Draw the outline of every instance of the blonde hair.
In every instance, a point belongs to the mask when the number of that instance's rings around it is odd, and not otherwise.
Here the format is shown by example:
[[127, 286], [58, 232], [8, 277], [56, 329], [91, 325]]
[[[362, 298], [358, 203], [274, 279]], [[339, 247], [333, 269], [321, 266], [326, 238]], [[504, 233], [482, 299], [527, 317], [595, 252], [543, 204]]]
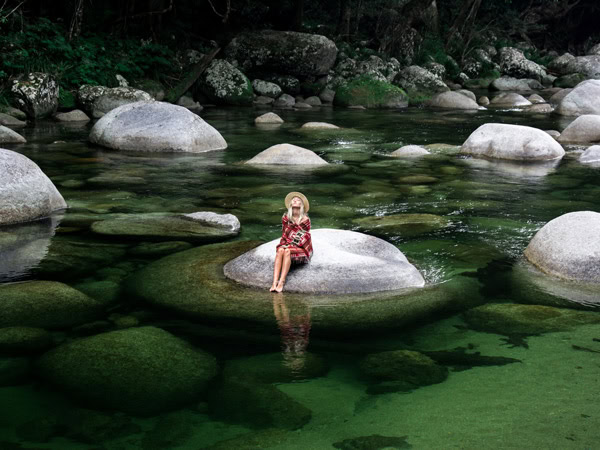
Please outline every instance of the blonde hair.
[[[300, 197], [293, 197], [292, 199], [293, 201], [293, 198], [300, 198], [301, 202], [300, 210], [299, 213], [298, 224], [302, 222], [307, 215], [304, 211], [304, 203]], [[286, 216], [290, 221], [294, 222], [292, 209], [291, 202], [290, 200], [290, 204], [287, 211]]]

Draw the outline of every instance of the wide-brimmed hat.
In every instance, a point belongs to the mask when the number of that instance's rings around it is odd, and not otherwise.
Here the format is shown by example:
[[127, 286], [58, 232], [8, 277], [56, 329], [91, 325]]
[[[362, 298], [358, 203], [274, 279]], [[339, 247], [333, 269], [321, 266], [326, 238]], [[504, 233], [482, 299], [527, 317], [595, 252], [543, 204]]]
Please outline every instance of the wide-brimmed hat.
[[305, 195], [299, 192], [291, 192], [285, 196], [285, 204], [286, 208], [289, 208], [291, 202], [294, 197], [299, 197], [302, 201], [304, 205], [304, 212], [308, 212], [309, 208], [309, 202]]

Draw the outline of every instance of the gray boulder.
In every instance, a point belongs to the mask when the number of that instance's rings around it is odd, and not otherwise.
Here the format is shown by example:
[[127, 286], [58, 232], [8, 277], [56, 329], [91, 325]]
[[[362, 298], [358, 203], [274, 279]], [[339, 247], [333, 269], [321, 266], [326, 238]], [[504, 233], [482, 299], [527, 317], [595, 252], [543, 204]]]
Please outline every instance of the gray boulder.
[[72, 288], [65, 284], [51, 281], [29, 281], [20, 283], [11, 283], [0, 285], [0, 297], [2, 301], [2, 314], [0, 318], [0, 327], [22, 326], [46, 328], [62, 328], [80, 324], [95, 319], [102, 311], [102, 304], [79, 291]]
[[510, 47], [504, 47], [499, 50], [498, 57], [501, 73], [516, 78], [531, 78], [540, 81], [545, 77], [546, 73], [542, 67], [536, 63], [527, 59], [521, 50]]
[[465, 89], [460, 89], [455, 91], [466, 96], [474, 101], [477, 101], [477, 97], [476, 96], [472, 91]]
[[320, 106], [323, 104], [318, 96], [311, 96], [305, 99], [305, 103], [311, 106]]
[[334, 100], [335, 95], [335, 91], [331, 89], [325, 88], [319, 95], [319, 97], [323, 103], [332, 103]]
[[167, 103], [153, 101], [132, 103], [119, 107], [111, 111], [99, 120], [93, 127], [89, 138], [91, 142], [118, 150], [127, 150], [157, 152], [190, 152], [194, 153], [225, 149], [227, 144], [220, 133], [198, 116], [185, 108]]
[[307, 149], [290, 144], [285, 143], [272, 146], [256, 155], [256, 156], [246, 162], [246, 164], [267, 165], [306, 165], [315, 166], [325, 165], [329, 164], [315, 153]]
[[416, 145], [408, 145], [400, 148], [392, 152], [390, 156], [402, 158], [418, 158], [431, 153], [424, 148]]
[[[351, 231], [328, 229], [319, 229], [311, 232], [313, 245], [315, 251], [309, 264], [297, 268], [289, 274], [285, 287], [286, 291], [310, 293], [359, 293], [392, 290], [413, 287], [423, 287], [425, 283], [423, 278], [417, 270], [396, 247], [378, 238]], [[273, 276], [272, 269], [279, 238], [252, 250], [227, 263], [224, 267], [225, 276], [242, 284], [266, 289], [271, 285]]]
[[269, 105], [273, 104], [275, 100], [271, 97], [263, 96], [254, 97], [253, 104], [259, 106]]
[[481, 96], [477, 101], [479, 105], [484, 106], [488, 106], [490, 103], [489, 98], [486, 96]]
[[550, 104], [544, 103], [540, 103], [538, 104], [534, 104], [529, 106], [524, 109], [524, 112], [533, 113], [544, 113], [542, 114], [550, 113], [554, 111], [554, 109]]
[[401, 381], [415, 387], [429, 385], [442, 382], [448, 377], [448, 368], [437, 364], [434, 360], [423, 354], [415, 351], [407, 350], [396, 350], [372, 354], [365, 357], [360, 363], [360, 370], [367, 377], [379, 381]]
[[126, 87], [117, 87], [106, 90], [96, 98], [92, 105], [91, 116], [96, 119], [102, 117], [110, 111], [123, 105], [134, 103], [141, 101], [154, 101], [152, 96], [145, 92], [137, 89]]
[[587, 115], [583, 115], [578, 117], [566, 127], [558, 139], [559, 142], [564, 143], [587, 143], [600, 142], [600, 115], [595, 115], [589, 114]]
[[283, 119], [278, 115], [274, 113], [270, 112], [269, 112], [255, 118], [255, 123], [258, 124], [280, 124], [284, 123]]
[[576, 57], [569, 62], [566, 69], [567, 73], [579, 73], [583, 75], [589, 79], [600, 79], [600, 55], [589, 55], [587, 56], [582, 56]]
[[178, 106], [182, 106], [195, 113], [200, 113], [204, 109], [200, 103], [194, 100], [191, 94], [184, 94], [178, 99], [176, 103]]
[[278, 98], [282, 93], [282, 89], [276, 84], [268, 81], [264, 81], [259, 79], [252, 80], [252, 86], [254, 90], [257, 95], [262, 96], [270, 97], [274, 99]]
[[600, 163], [600, 145], [595, 145], [590, 147], [580, 156], [579, 161], [583, 163]]
[[25, 126], [26, 122], [18, 119], [13, 116], [3, 113], [0, 113], [0, 125], [7, 126], [13, 126], [11, 127], [20, 126]]
[[290, 108], [294, 106], [296, 102], [295, 98], [288, 94], [283, 94], [272, 104], [276, 108]]
[[553, 94], [551, 96], [548, 101], [550, 104], [557, 105], [561, 102], [563, 98], [567, 96], [573, 89], [571, 88], [564, 88], [566, 89], [561, 89]]
[[8, 150], [0, 149], [0, 190], [0, 225], [32, 221], [49, 215], [53, 212], [67, 207], [66, 202], [50, 180], [33, 161], [18, 153]]
[[53, 115], [56, 111], [58, 107], [59, 86], [56, 80], [50, 75], [46, 73], [34, 72], [36, 73], [30, 73], [23, 79], [14, 80], [11, 90], [16, 103], [21, 110], [25, 112], [30, 119], [41, 119]]
[[502, 93], [491, 99], [490, 106], [507, 107], [519, 107], [532, 105], [532, 103], [524, 97], [519, 94], [513, 93]]
[[225, 53], [228, 59], [237, 61], [244, 72], [251, 73], [258, 70], [286, 74], [302, 78], [327, 74], [335, 62], [337, 54], [337, 48], [334, 42], [323, 36], [311, 34], [287, 31], [262, 30], [242, 33], [235, 37], [225, 49]]
[[27, 116], [24, 112], [19, 109], [15, 108], [11, 106], [9, 106], [2, 109], [4, 113], [13, 117], [20, 120], [26, 120]]
[[556, 58], [549, 63], [548, 68], [552, 71], [560, 75], [565, 75], [571, 73], [569, 66], [576, 58], [576, 57], [569, 53], [566, 53]]
[[546, 102], [544, 99], [544, 98], [537, 94], [532, 94], [527, 98], [531, 103], [535, 104], [546, 103]]
[[0, 143], [25, 143], [26, 139], [22, 136], [11, 129], [4, 126], [0, 125]]
[[471, 98], [457, 91], [453, 91], [451, 92], [444, 92], [433, 96], [426, 104], [428, 106], [438, 108], [469, 110], [474, 110], [483, 109]]
[[152, 327], [142, 327], [110, 332], [72, 341], [58, 347], [43, 355], [38, 362], [38, 371], [43, 378], [76, 399], [91, 403], [98, 407], [118, 410], [137, 415], [154, 415], [198, 400], [205, 390], [209, 381], [217, 374], [217, 364], [214, 356], [193, 347], [185, 341], [176, 337], [161, 329]]
[[494, 90], [505, 91], [515, 91], [526, 92], [530, 91], [534, 89], [540, 89], [543, 87], [537, 80], [529, 79], [519, 79], [511, 77], [505, 76], [495, 79], [490, 85], [490, 89]]
[[78, 90], [76, 96], [76, 102], [79, 107], [88, 115], [92, 115], [93, 110], [94, 106], [94, 102], [103, 94], [108, 92], [112, 89], [104, 86], [82, 85]]
[[553, 87], [566, 88], [573, 88], [583, 81], [587, 78], [585, 75], [578, 73], [571, 73], [573, 74], [568, 74], [557, 78], [553, 83]]
[[333, 129], [337, 129], [341, 128], [337, 126], [329, 123], [323, 122], [307, 122], [307, 123], [302, 124], [301, 129], [308, 130], [312, 130], [310, 129], [316, 130]]
[[600, 283], [600, 266], [598, 258], [600, 254], [600, 213], [589, 211], [579, 211], [562, 215], [550, 221], [539, 230], [530, 242], [524, 253], [527, 259], [545, 273], [561, 278], [574, 281]]
[[234, 214], [218, 214], [213, 212], [204, 211], [183, 215], [186, 217], [198, 222], [205, 223], [210, 226], [221, 227], [232, 233], [239, 233], [241, 226], [239, 219]]
[[586, 80], [578, 85], [559, 102], [556, 112], [561, 115], [572, 116], [577, 116], [587, 114], [600, 114], [600, 80]]
[[471, 134], [461, 147], [461, 153], [468, 154], [478, 157], [524, 161], [542, 161], [562, 158], [565, 152], [561, 145], [545, 132], [535, 128], [524, 126], [492, 123], [488, 123], [481, 126]]
[[211, 101], [218, 104], [231, 105], [248, 105], [252, 104], [253, 98], [253, 90], [251, 82], [241, 71], [225, 60], [213, 60], [205, 71], [201, 75], [198, 82], [201, 90]]
[[412, 99], [421, 99], [428, 98], [434, 95], [442, 92], [446, 92], [450, 90], [446, 84], [437, 76], [425, 69], [419, 66], [409, 66], [402, 70], [395, 78], [393, 83], [397, 86], [401, 87], [408, 95]]
[[55, 119], [61, 122], [86, 122], [91, 120], [84, 111], [78, 110], [73, 110], [65, 113], [59, 113], [54, 116]]
[[589, 50], [588, 49], [587, 55], [600, 55], [600, 43], [599, 43], [595, 45]]

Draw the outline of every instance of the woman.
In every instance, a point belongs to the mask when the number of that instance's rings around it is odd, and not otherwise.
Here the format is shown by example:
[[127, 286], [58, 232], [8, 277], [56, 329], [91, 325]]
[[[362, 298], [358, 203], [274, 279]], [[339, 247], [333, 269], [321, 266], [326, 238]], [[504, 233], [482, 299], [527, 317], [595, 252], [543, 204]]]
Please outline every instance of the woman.
[[285, 199], [285, 204], [287, 211], [282, 218], [282, 235], [279, 245], [278, 243], [274, 267], [273, 282], [270, 292], [282, 292], [288, 272], [292, 263], [297, 264], [304, 264], [309, 262], [313, 252], [310, 231], [311, 224], [307, 213], [309, 209], [309, 203], [306, 197], [302, 194], [298, 192], [290, 192]]

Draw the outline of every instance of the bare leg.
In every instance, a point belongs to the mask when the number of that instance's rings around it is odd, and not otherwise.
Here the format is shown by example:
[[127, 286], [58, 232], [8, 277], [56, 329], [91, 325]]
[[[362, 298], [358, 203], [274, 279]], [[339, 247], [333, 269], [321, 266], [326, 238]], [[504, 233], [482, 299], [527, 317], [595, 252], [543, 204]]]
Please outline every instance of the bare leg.
[[285, 249], [282, 265], [280, 278], [276, 288], [276, 292], [282, 292], [285, 281], [291, 265], [291, 254], [289, 249]]
[[282, 265], [282, 262], [284, 255], [285, 248], [281, 248], [277, 249], [277, 250], [274, 267], [273, 280], [272, 286], [270, 289], [271, 293], [272, 292], [276, 290], [277, 284], [279, 277]]

